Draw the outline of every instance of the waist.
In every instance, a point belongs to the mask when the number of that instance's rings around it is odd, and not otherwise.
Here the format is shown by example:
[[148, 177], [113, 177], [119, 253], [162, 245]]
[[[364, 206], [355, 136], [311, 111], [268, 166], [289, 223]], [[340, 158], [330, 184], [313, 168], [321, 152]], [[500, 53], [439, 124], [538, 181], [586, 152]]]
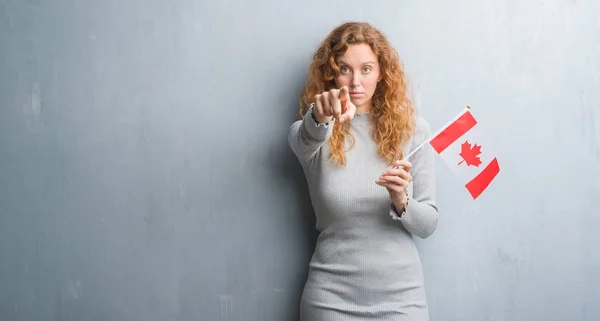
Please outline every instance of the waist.
[[403, 230], [389, 231], [379, 231], [371, 233], [353, 229], [352, 230], [332, 228], [324, 231], [319, 235], [311, 262], [311, 266], [327, 267], [331, 269], [341, 268], [350, 271], [377, 271], [381, 270], [400, 271], [415, 264], [420, 265], [419, 253], [411, 236]]

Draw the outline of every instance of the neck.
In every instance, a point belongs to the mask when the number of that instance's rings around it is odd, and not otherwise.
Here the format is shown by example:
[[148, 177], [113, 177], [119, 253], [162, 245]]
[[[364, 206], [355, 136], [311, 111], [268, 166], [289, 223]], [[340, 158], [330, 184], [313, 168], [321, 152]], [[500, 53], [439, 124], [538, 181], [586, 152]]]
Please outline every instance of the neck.
[[357, 110], [355, 111], [358, 113], [366, 113], [370, 112], [371, 108], [371, 101], [369, 101], [359, 106], [356, 106]]

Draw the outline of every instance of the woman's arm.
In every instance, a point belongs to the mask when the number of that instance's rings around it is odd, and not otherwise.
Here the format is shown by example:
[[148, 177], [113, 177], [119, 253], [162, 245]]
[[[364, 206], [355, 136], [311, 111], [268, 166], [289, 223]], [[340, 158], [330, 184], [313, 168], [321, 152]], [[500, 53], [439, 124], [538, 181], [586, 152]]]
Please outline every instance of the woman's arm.
[[302, 164], [304, 165], [309, 163], [319, 151], [323, 144], [327, 142], [331, 135], [334, 124], [333, 119], [327, 123], [317, 123], [313, 115], [314, 106], [311, 106], [306, 113], [303, 119], [295, 122], [290, 126], [288, 136], [288, 142], [292, 150]]
[[[435, 153], [429, 144], [425, 144], [421, 149], [413, 154], [409, 160], [412, 164], [411, 172], [413, 188], [412, 195], [409, 195], [408, 202], [403, 213], [392, 206], [390, 213], [394, 219], [400, 221], [409, 232], [421, 238], [426, 238], [433, 234], [437, 226], [438, 220], [438, 210], [435, 200], [436, 189], [435, 180]], [[423, 118], [419, 117], [417, 123], [417, 129], [413, 141], [412, 148], [415, 148], [428, 139], [431, 135], [430, 125]]]

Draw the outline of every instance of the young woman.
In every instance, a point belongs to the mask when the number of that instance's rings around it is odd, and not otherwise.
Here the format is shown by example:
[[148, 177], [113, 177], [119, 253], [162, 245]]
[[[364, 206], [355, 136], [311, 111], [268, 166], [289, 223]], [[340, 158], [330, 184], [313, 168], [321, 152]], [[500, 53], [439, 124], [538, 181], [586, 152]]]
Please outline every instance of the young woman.
[[316, 217], [319, 234], [315, 250], [309, 265], [309, 274], [301, 300], [301, 321], [429, 320], [420, 256], [411, 235], [425, 238], [431, 235], [437, 226], [438, 216], [435, 198], [434, 154], [427, 144], [406, 160], [402, 159], [431, 135], [428, 123], [416, 114], [407, 95], [407, 85], [401, 63], [396, 52], [382, 33], [368, 23], [344, 23], [334, 29], [320, 45], [314, 56], [307, 83], [300, 100], [300, 118], [290, 126], [289, 144], [303, 167]]

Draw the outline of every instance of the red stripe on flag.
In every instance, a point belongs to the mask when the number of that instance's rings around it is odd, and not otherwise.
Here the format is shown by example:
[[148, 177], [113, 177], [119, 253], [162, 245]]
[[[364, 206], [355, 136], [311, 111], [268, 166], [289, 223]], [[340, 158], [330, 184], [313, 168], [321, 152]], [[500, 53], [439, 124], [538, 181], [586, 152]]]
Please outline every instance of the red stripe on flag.
[[475, 178], [465, 185], [468, 190], [474, 199], [481, 195], [482, 192], [488, 187], [491, 182], [499, 172], [500, 170], [497, 158], [494, 158], [486, 167], [483, 171], [478, 174]]
[[431, 140], [430, 144], [438, 154], [442, 152], [449, 146], [454, 142], [477, 124], [477, 122], [470, 112], [467, 111], [456, 120], [449, 125], [442, 131]]

